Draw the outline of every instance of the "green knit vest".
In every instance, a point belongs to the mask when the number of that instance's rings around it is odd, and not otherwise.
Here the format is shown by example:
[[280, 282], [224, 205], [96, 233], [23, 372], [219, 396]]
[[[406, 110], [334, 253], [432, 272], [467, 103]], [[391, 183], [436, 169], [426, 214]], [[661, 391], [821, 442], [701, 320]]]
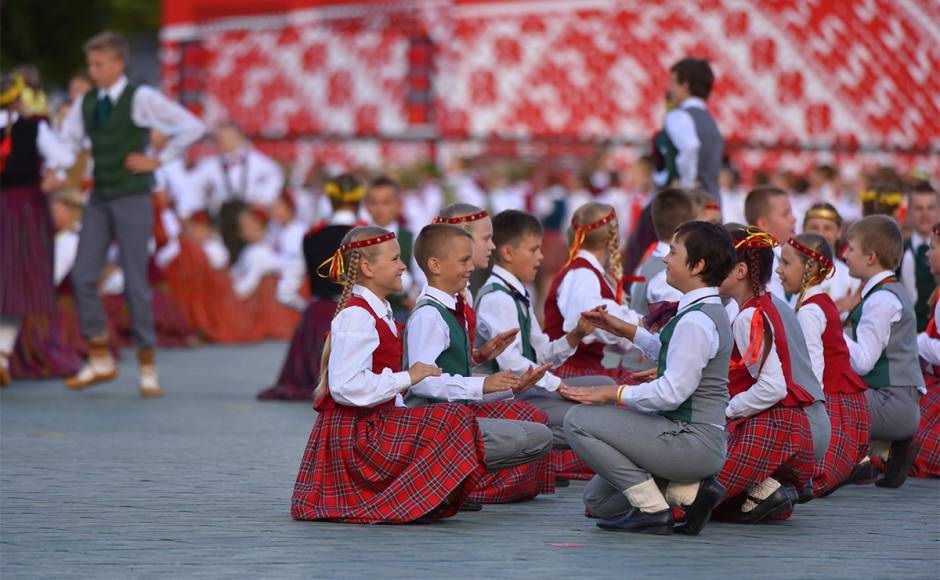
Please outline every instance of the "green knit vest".
[[[444, 373], [467, 377], [471, 376], [471, 353], [468, 334], [465, 328], [461, 328], [452, 312], [442, 304], [434, 300], [420, 300], [415, 307], [415, 311], [423, 307], [431, 307], [437, 310], [448, 327], [449, 335], [449, 347], [436, 358], [435, 363]], [[448, 402], [443, 399], [430, 398], [431, 403]], [[470, 401], [453, 401], [465, 403]]]
[[91, 139], [94, 164], [94, 176], [93, 197], [104, 200], [111, 200], [135, 194], [150, 193], [152, 186], [152, 173], [135, 174], [124, 167], [124, 161], [127, 154], [144, 152], [149, 141], [149, 129], [137, 126], [133, 121], [131, 113], [133, 98], [138, 86], [130, 82], [125, 88], [106, 121], [100, 126], [95, 116], [96, 102], [98, 98], [98, 91], [90, 91], [85, 94], [82, 103], [82, 111], [86, 135]]
[[[704, 305], [700, 303], [692, 306], [673, 317], [661, 331], [660, 336], [661, 347], [658, 359], [658, 363], [657, 378], [662, 377], [666, 369], [666, 363], [669, 344], [678, 322], [682, 317], [693, 311], [702, 310]], [[659, 411], [660, 415], [674, 421], [680, 421], [689, 422], [692, 418], [692, 397], [688, 397], [677, 409], [669, 411]]]
[[[476, 300], [476, 305], [479, 306], [483, 297], [492, 292], [497, 291], [508, 294], [512, 298], [517, 310], [517, 318], [522, 347], [522, 353], [525, 358], [537, 364], [536, 354], [534, 349], [531, 344], [531, 322], [527, 306], [517, 298], [517, 294], [513, 292], [502, 284], [494, 283], [485, 286], [479, 290]], [[491, 373], [495, 373], [501, 371], [495, 358], [482, 365]]]

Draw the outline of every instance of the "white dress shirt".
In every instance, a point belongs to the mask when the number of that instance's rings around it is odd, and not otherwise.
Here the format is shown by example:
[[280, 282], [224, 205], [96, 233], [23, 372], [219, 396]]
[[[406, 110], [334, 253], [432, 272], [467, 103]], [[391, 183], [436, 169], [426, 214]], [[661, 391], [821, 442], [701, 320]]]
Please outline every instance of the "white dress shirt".
[[265, 276], [272, 274], [277, 274], [280, 270], [280, 263], [276, 255], [266, 242], [255, 242], [247, 245], [230, 271], [234, 291], [237, 297], [246, 298], [256, 290]]
[[823, 376], [825, 368], [824, 346], [822, 337], [826, 327], [826, 318], [822, 309], [817, 304], [807, 304], [805, 301], [812, 297], [823, 293], [821, 286], [817, 285], [807, 289], [804, 295], [804, 301], [796, 313], [805, 338], [805, 342], [809, 353], [812, 369], [818, 381], [823, 385]]
[[911, 244], [911, 248], [904, 251], [900, 267], [899, 276], [899, 280], [909, 292], [912, 302], [916, 304], [919, 298], [916, 283], [916, 254], [917, 248], [921, 245], [929, 245], [928, 241], [919, 235], [916, 231], [912, 231], [910, 240]]
[[688, 97], [679, 106], [671, 110], [666, 114], [664, 126], [667, 135], [677, 150], [677, 154], [675, 162], [681, 185], [686, 188], [694, 188], [696, 184], [698, 165], [698, 154], [701, 147], [701, 143], [696, 131], [693, 118], [686, 108], [697, 108], [706, 109], [705, 101], [697, 97]]
[[[68, 170], [75, 162], [76, 152], [72, 151], [66, 143], [53, 131], [45, 120], [39, 120], [36, 141], [36, 146], [43, 161], [44, 170]], [[15, 123], [19, 118], [19, 114], [14, 111], [0, 110], [0, 127], [5, 127], [10, 123]]]
[[[522, 336], [518, 333], [513, 342], [495, 359], [501, 370], [509, 370], [519, 376], [533, 366], [549, 363], [554, 367], [561, 365], [577, 349], [569, 345], [565, 334], [553, 341], [545, 334], [540, 326], [531, 302], [527, 308], [530, 325], [529, 342], [535, 353], [537, 361], [531, 361], [523, 355]], [[505, 331], [519, 328], [517, 306], [513, 297], [502, 291], [493, 291], [480, 298], [476, 308], [477, 320], [477, 333], [484, 342]], [[527, 288], [518, 278], [499, 265], [495, 265], [490, 276], [484, 285], [497, 284], [504, 286], [508, 285], [523, 295], [527, 295]], [[562, 382], [560, 378], [547, 371], [544, 377], [535, 385], [549, 391], [556, 391]]]
[[[903, 308], [899, 299], [891, 291], [881, 291], [874, 294], [860, 306], [862, 312], [855, 334], [857, 339], [853, 340], [846, 332], [845, 338], [849, 351], [852, 369], [861, 376], [867, 375], [874, 367], [890, 340], [891, 326], [900, 320]], [[895, 275], [892, 271], [885, 270], [875, 275], [863, 286], [861, 295], [863, 301], [880, 282]]]
[[270, 208], [281, 194], [285, 178], [280, 166], [272, 158], [247, 145], [229, 155], [217, 155], [202, 160], [191, 173], [191, 180], [194, 194], [199, 200], [199, 209], [206, 209], [211, 213], [217, 213], [223, 204], [230, 201], [239, 200], [249, 204]]
[[[662, 270], [654, 275], [646, 284], [646, 296], [648, 304], [652, 304], [665, 301], [672, 302], [678, 302], [682, 297], [682, 293], [678, 290], [667, 283], [666, 278], [666, 271]], [[668, 253], [670, 249], [670, 243], [659, 241], [648, 259], [661, 261]]]
[[[331, 342], [328, 366], [328, 385], [332, 399], [341, 404], [363, 407], [370, 407], [394, 399], [396, 407], [403, 407], [404, 403], [400, 393], [412, 383], [407, 369], [396, 373], [387, 367], [377, 374], [372, 372], [373, 354], [379, 347], [380, 341], [375, 318], [363, 308], [354, 306], [342, 309], [331, 322]], [[387, 301], [380, 298], [370, 290], [360, 285], [353, 285], [352, 294], [363, 298], [377, 315], [381, 317], [394, 335], [398, 335], [397, 328], [391, 316], [391, 308]]]
[[[160, 153], [158, 159], [162, 165], [182, 156], [188, 147], [201, 138], [205, 132], [205, 125], [185, 108], [168, 98], [152, 87], [141, 85], [136, 89], [131, 106], [131, 117], [136, 126], [155, 129], [168, 136], [168, 140]], [[85, 143], [86, 131], [84, 125], [81, 102], [72, 107], [63, 123], [62, 136], [73, 153], [77, 154], [86, 148]], [[105, 93], [115, 105], [127, 86], [129, 80], [123, 75], [116, 83], [107, 89], [98, 89], [98, 98], [102, 98]]]
[[280, 260], [283, 268], [287, 268], [295, 258], [303, 256], [303, 238], [307, 229], [301, 222], [294, 220], [283, 225], [275, 222], [273, 220], [269, 223], [266, 237]]
[[[437, 358], [450, 347], [449, 327], [436, 308], [429, 306], [414, 309], [407, 321], [405, 339], [408, 365], [419, 362], [434, 365]], [[428, 377], [412, 386], [411, 392], [421, 397], [448, 400], [479, 400], [483, 398], [483, 387], [484, 377], [467, 377], [444, 373], [437, 377]], [[456, 298], [434, 287], [426, 286], [418, 297], [418, 302], [425, 300], [437, 301], [449, 309], [456, 309]]]
[[[922, 332], [917, 336], [919, 355], [930, 364], [940, 366], [940, 339], [930, 337], [926, 332]], [[940, 321], [940, 300], [934, 307], [934, 321]]]
[[[773, 406], [784, 399], [787, 394], [787, 387], [780, 359], [774, 344], [763, 361], [759, 358], [753, 365], [745, 365], [751, 376], [757, 379], [751, 387], [730, 399], [726, 411], [726, 418], [733, 419], [755, 415]], [[743, 355], [749, 346], [751, 325], [753, 317], [757, 311], [752, 305], [740, 311], [732, 324], [732, 332], [738, 351]], [[765, 326], [773, 337], [773, 330], [769, 322], [765, 318]]]
[[[702, 371], [711, 359], [716, 356], [719, 345], [719, 333], [714, 321], [706, 314], [700, 311], [693, 311], [685, 314], [676, 323], [666, 355], [666, 369], [662, 376], [652, 381], [623, 389], [621, 402], [641, 411], [648, 412], [675, 410], [696, 391], [701, 381]], [[677, 316], [694, 304], [722, 304], [716, 287], [707, 287], [694, 290], [680, 297]], [[638, 328], [635, 337], [635, 345], [654, 361], [658, 361], [662, 345], [659, 334], [653, 334], [643, 328]]]

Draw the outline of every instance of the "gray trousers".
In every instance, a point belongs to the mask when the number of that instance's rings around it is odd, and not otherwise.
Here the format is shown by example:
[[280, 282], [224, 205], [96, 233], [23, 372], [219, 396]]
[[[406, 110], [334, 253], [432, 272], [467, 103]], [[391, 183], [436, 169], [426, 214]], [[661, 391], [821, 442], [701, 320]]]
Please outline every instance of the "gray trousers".
[[105, 335], [107, 331], [107, 320], [99, 291], [99, 281], [105, 265], [108, 249], [113, 239], [120, 248], [120, 264], [123, 271], [125, 286], [124, 292], [129, 309], [134, 338], [139, 348], [152, 348], [155, 344], [155, 336], [150, 283], [148, 277], [149, 243], [153, 230], [153, 211], [150, 193], [132, 195], [108, 201], [91, 198], [85, 208], [76, 259], [71, 276], [77, 304], [81, 333], [87, 338]]
[[505, 419], [477, 418], [483, 437], [487, 470], [493, 472], [528, 463], [546, 456], [552, 450], [552, 433], [547, 426], [538, 423]]
[[818, 461], [824, 458], [829, 447], [831, 436], [831, 422], [823, 402], [818, 401], [804, 409], [810, 424], [813, 441], [815, 461]]
[[894, 442], [907, 439], [913, 436], [917, 430], [920, 420], [920, 411], [919, 402], [921, 394], [916, 387], [886, 387], [878, 389], [868, 388], [865, 393], [870, 409], [872, 421], [871, 426], [871, 440]]
[[565, 419], [565, 430], [568, 442], [577, 453], [597, 474], [587, 486], [583, 498], [588, 511], [597, 517], [613, 517], [627, 511], [631, 507], [622, 491], [655, 477], [675, 482], [694, 482], [718, 473], [723, 466], [727, 455], [727, 434], [723, 429], [708, 425], [677, 422], [658, 415], [646, 414], [622, 407], [593, 405], [579, 405], [569, 411]]
[[[550, 392], [543, 389], [531, 389], [522, 394], [518, 398], [546, 413], [548, 417], [548, 425], [552, 432], [554, 448], [563, 449], [570, 449], [564, 430], [564, 418], [568, 411], [579, 404], [564, 398], [555, 392]], [[612, 385], [616, 384], [613, 378], [602, 375], [578, 377], [564, 379], [564, 383], [570, 386], [593, 386]]]

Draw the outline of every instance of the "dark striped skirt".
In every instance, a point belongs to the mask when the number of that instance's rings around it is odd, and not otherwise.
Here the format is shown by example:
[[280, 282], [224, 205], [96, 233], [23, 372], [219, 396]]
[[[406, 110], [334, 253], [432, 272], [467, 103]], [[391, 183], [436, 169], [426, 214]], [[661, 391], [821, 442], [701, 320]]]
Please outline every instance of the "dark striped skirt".
[[54, 230], [46, 196], [35, 186], [4, 187], [0, 195], [0, 315], [16, 316], [39, 315], [53, 315], [55, 311], [53, 271]]

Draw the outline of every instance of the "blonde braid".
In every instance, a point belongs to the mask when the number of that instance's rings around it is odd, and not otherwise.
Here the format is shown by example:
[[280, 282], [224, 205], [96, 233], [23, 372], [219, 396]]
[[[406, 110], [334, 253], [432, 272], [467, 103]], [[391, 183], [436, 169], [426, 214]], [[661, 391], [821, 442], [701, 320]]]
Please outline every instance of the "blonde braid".
[[612, 222], [608, 225], [609, 233], [607, 240], [608, 257], [606, 267], [607, 270], [613, 278], [615, 288], [622, 283], [623, 277], [623, 265], [621, 259], [616, 222]]
[[343, 309], [351, 296], [353, 287], [356, 283], [358, 276], [359, 268], [362, 255], [361, 251], [357, 249], [352, 249], [350, 253], [345, 274], [343, 280], [343, 288], [334, 317]]

